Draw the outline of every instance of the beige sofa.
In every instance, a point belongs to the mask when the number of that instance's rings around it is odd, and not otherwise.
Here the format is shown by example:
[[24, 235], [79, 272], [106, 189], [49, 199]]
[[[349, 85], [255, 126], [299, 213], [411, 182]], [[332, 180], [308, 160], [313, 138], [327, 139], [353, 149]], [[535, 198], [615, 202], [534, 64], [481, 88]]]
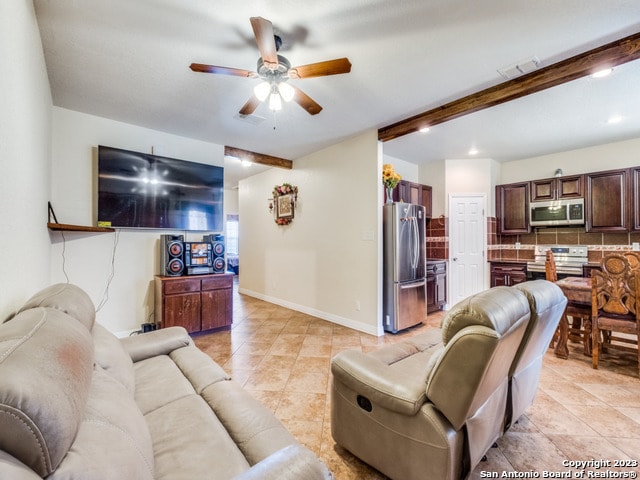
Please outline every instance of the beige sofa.
[[440, 329], [434, 329], [366, 354], [354, 350], [341, 352], [332, 359], [332, 377], [331, 424], [333, 439], [339, 444], [392, 479], [403, 480], [439, 479], [447, 480], [467, 477], [495, 441], [503, 434], [508, 422], [516, 420], [533, 401], [544, 354], [566, 304], [566, 299], [559, 288], [550, 282], [539, 280], [515, 287], [496, 287], [463, 300], [448, 312]]
[[175, 327], [142, 334], [119, 340], [95, 321], [95, 308], [85, 292], [73, 285], [58, 283], [33, 296], [18, 313], [0, 326], [0, 478], [16, 480], [41, 478], [90, 480], [97, 479], [130, 480], [159, 479], [325, 479], [332, 478], [325, 465], [309, 450], [299, 444], [273, 415], [229, 377], [225, 371], [195, 346], [183, 328]]

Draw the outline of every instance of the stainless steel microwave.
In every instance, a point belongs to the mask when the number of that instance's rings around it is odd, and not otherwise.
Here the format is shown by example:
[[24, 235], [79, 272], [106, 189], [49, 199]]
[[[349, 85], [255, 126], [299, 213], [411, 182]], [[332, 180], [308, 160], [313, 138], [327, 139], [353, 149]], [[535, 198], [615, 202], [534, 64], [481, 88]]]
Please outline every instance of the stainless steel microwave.
[[563, 199], [554, 201], [534, 202], [530, 202], [530, 225], [534, 227], [541, 226], [583, 225], [585, 222], [584, 198], [575, 198], [573, 199]]

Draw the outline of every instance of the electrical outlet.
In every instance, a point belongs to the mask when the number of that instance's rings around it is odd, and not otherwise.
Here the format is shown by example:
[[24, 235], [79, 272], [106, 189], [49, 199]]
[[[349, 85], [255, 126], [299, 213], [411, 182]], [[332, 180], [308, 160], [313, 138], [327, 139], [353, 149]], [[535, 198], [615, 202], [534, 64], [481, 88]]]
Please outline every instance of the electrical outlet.
[[515, 248], [516, 250], [520, 250], [521, 248], [521, 244], [520, 242], [516, 242], [515, 244]]
[[635, 251], [640, 251], [640, 243], [638, 242], [633, 242], [632, 245], [632, 250]]
[[355, 303], [355, 309], [356, 311], [360, 311], [361, 309], [361, 305], [359, 300], [356, 300]]

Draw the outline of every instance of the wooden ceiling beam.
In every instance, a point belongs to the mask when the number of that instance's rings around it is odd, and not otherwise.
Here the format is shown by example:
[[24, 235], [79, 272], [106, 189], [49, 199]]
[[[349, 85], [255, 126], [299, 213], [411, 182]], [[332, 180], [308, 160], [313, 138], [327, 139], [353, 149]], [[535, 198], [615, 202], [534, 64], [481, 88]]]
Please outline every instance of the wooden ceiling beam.
[[234, 147], [226, 146], [225, 147], [224, 155], [238, 158], [242, 160], [247, 160], [253, 163], [288, 169], [293, 169], [293, 162], [290, 160], [249, 151]]
[[605, 68], [617, 66], [640, 58], [640, 32], [531, 72], [522, 76], [464, 97], [382, 128], [378, 129], [378, 140], [385, 142], [418, 131], [422, 128], [429, 127], [475, 112], [583, 77]]

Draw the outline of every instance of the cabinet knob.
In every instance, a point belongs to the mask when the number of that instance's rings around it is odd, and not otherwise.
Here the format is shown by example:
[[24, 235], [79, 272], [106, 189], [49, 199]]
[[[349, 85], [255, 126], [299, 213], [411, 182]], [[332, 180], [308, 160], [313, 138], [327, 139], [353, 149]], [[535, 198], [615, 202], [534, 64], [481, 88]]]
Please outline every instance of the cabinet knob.
[[452, 260], [453, 261], [457, 261], [457, 257], [453, 257]]

